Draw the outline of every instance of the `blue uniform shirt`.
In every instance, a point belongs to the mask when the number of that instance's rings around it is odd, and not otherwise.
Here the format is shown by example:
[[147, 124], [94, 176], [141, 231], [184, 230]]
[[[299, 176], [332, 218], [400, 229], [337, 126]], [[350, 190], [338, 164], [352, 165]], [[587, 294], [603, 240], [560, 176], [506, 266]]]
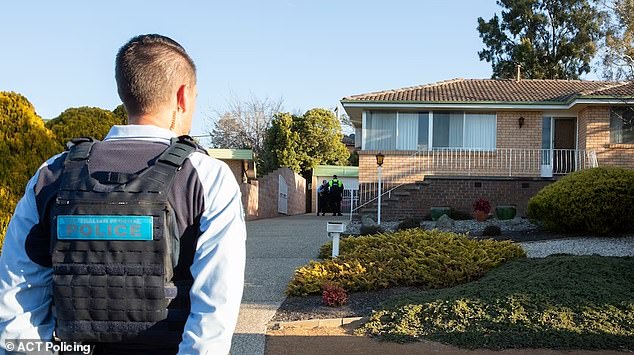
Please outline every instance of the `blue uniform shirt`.
[[[198, 180], [200, 198], [203, 204], [199, 225], [200, 230], [190, 271], [195, 281], [190, 291], [191, 309], [179, 348], [179, 354], [225, 354], [229, 352], [232, 337], [237, 321], [244, 281], [246, 231], [239, 187], [228, 165], [197, 151], [188, 158]], [[37, 339], [47, 341], [52, 339], [55, 326], [55, 317], [52, 305], [52, 269], [34, 262], [27, 251], [27, 237], [38, 224], [39, 220], [35, 189], [40, 172], [61, 157], [62, 153], [43, 164], [26, 186], [25, 194], [19, 202], [7, 230], [0, 260], [0, 353], [4, 353], [4, 341], [15, 339]], [[168, 144], [175, 133], [158, 127], [147, 125], [113, 126], [104, 141], [127, 140], [154, 142]]]

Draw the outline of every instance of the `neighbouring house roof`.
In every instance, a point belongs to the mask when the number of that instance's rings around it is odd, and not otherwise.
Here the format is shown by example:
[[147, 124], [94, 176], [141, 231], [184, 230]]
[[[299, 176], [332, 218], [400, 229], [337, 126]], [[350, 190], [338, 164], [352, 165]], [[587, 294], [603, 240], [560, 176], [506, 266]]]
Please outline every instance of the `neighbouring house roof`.
[[587, 98], [611, 96], [621, 96], [634, 97], [634, 84], [630, 82], [619, 82], [568, 80], [539, 80], [523, 79], [519, 81], [512, 79], [503, 80], [493, 79], [463, 79], [459, 78], [430, 84], [369, 93], [344, 97], [342, 103], [366, 102], [385, 103], [469, 103], [478, 102], [501, 103], [548, 103], [559, 104], [568, 103], [576, 98]]
[[252, 150], [246, 149], [207, 149], [208, 154], [212, 157], [217, 159], [224, 160], [253, 160], [253, 154]]
[[313, 170], [313, 176], [329, 176], [336, 175], [339, 177], [343, 177], [358, 178], [359, 173], [358, 172], [359, 168], [352, 166], [343, 166], [321, 165], [317, 165]]

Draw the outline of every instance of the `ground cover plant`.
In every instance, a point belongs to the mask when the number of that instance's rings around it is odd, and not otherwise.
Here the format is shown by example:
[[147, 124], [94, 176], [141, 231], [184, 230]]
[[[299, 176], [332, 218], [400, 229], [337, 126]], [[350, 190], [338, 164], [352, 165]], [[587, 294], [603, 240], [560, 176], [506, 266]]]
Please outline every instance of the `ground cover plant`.
[[487, 272], [509, 260], [524, 257], [525, 253], [518, 245], [508, 241], [478, 240], [471, 239], [464, 235], [434, 230], [410, 229], [395, 232], [368, 236], [343, 238], [340, 243], [340, 256], [330, 260], [331, 244], [323, 245], [319, 253], [323, 261], [313, 261], [297, 270], [287, 289], [287, 294], [291, 296], [303, 296], [311, 294], [319, 294], [324, 283], [336, 283], [349, 292], [375, 290], [398, 286], [423, 286], [431, 288], [450, 287], [480, 278]]
[[374, 312], [369, 321], [357, 331], [387, 340], [402, 342], [424, 339], [443, 342], [470, 348], [518, 348], [609, 349], [634, 350], [634, 284], [631, 279], [634, 272], [634, 257], [571, 256], [561, 255], [540, 259], [519, 259], [496, 268], [477, 281], [447, 289], [427, 291], [395, 301], [385, 309]]

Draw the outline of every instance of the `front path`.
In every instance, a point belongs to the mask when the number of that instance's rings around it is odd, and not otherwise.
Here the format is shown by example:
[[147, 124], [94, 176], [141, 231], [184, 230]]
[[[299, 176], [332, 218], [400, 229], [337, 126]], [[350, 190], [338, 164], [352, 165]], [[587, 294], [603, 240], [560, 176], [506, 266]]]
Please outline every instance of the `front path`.
[[312, 214], [275, 218], [247, 222], [247, 258], [244, 293], [237, 327], [233, 339], [231, 351], [231, 355], [264, 355], [266, 326], [273, 316], [285, 298], [285, 289], [293, 274], [295, 269], [313, 259], [317, 258], [319, 247], [329, 240], [326, 231], [326, 221], [348, 222], [348, 218], [327, 216], [323, 217]]

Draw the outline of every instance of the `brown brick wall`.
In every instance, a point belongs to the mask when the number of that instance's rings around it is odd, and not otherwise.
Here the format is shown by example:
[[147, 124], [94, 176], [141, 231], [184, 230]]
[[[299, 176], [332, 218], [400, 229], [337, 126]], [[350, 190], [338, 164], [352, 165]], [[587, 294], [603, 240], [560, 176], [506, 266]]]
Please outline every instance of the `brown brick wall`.
[[280, 168], [265, 176], [249, 183], [241, 184], [242, 200], [246, 215], [248, 220], [277, 217], [282, 215], [278, 211], [279, 175], [283, 176], [288, 186], [288, 215], [306, 214], [306, 180], [288, 168]]
[[[513, 204], [517, 206], [518, 216], [524, 216], [529, 199], [544, 187], [553, 182], [555, 179], [525, 178], [506, 179], [502, 178], [483, 178], [427, 177], [425, 185], [405, 185], [395, 190], [390, 198], [384, 196], [382, 206], [382, 220], [391, 221], [409, 217], [422, 218], [429, 214], [431, 206], [438, 207], [447, 206], [471, 214], [473, 202], [481, 197], [490, 201], [493, 209], [498, 205], [504, 205]], [[363, 208], [361, 214], [367, 213], [376, 214], [376, 204]], [[396, 192], [409, 192], [408, 196], [400, 195]], [[475, 186], [479, 183], [480, 187]]]
[[[579, 115], [579, 119], [583, 124], [585, 129], [583, 142], [586, 149], [596, 151], [599, 166], [616, 166], [630, 169], [634, 169], [634, 145], [630, 144], [610, 144], [610, 108], [607, 106], [589, 107], [581, 111]], [[579, 146], [582, 147], [580, 138]], [[582, 126], [580, 123], [580, 131]]]
[[[500, 149], [506, 148], [531, 149], [541, 149], [542, 127], [543, 112], [506, 112], [502, 111], [497, 113], [496, 147]], [[519, 118], [524, 116], [524, 125], [519, 129]]]
[[223, 160], [229, 167], [231, 170], [238, 183], [241, 184], [243, 183], [243, 169], [242, 160]]

